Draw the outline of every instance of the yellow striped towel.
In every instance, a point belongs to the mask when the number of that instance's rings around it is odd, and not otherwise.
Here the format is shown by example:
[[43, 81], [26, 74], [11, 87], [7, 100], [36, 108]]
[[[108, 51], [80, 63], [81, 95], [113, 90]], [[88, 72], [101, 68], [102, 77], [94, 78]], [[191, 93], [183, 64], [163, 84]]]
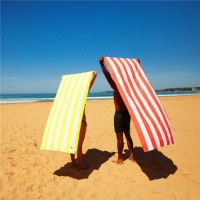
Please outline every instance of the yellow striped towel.
[[89, 72], [81, 73], [80, 74], [66, 75], [63, 76], [55, 98], [49, 115], [43, 137], [40, 149], [43, 150], [52, 150], [76, 154], [77, 150], [80, 130], [84, 109], [87, 97], [89, 90], [90, 83], [92, 79], [93, 75], [93, 71]]

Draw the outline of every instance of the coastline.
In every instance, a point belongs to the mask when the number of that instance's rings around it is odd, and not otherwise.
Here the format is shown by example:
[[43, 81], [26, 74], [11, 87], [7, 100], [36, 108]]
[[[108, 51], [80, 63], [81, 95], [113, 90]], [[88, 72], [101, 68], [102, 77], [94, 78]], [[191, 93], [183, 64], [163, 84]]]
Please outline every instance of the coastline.
[[[3, 104], [9, 104], [24, 103], [43, 102], [53, 102], [56, 95], [56, 94], [51, 93], [53, 94], [1, 94], [0, 101], [0, 105]], [[200, 95], [200, 92], [170, 92], [166, 91], [168, 92], [158, 92], [157, 95], [159, 97], [167, 97], [186, 96], [196, 96]], [[113, 94], [112, 92], [106, 93], [101, 92], [99, 93], [89, 93], [87, 100], [100, 100], [113, 99]]]
[[125, 160], [123, 165], [119, 166], [111, 161], [117, 158], [116, 140], [113, 128], [113, 121], [114, 105], [112, 99], [102, 100], [88, 100], [86, 106], [86, 114], [88, 125], [85, 140], [83, 146], [84, 159], [88, 167], [86, 171], [78, 171], [70, 166], [70, 155], [61, 152], [47, 151], [40, 151], [40, 145], [48, 116], [51, 108], [52, 102], [43, 102], [12, 104], [0, 104], [1, 115], [1, 200], [10, 199], [24, 200], [27, 199], [53, 199], [58, 200], [67, 199], [71, 200], [75, 199], [102, 200], [107, 199], [112, 200], [125, 199], [146, 199], [150, 200], [161, 199], [165, 200], [172, 199], [197, 199], [200, 194], [199, 186], [200, 184], [200, 164], [198, 157], [200, 153], [199, 143], [200, 139], [199, 127], [200, 121], [198, 112], [200, 107], [200, 95], [192, 96], [159, 97], [168, 116], [175, 138], [175, 144], [146, 153], [143, 152], [133, 123], [131, 123], [131, 134], [135, 146], [134, 151], [136, 155], [136, 163], [130, 162], [127, 158], [127, 146], [125, 141], [124, 152], [124, 156]]

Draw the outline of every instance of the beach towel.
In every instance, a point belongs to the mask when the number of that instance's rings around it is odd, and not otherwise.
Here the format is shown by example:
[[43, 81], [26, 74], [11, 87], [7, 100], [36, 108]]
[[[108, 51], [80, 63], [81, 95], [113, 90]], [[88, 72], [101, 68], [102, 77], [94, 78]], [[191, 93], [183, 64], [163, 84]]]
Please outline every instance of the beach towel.
[[85, 105], [87, 97], [89, 90], [90, 83], [92, 79], [93, 75], [93, 71], [89, 72], [70, 75], [65, 75], [63, 76], [55, 98], [49, 115], [43, 137], [40, 150], [52, 150], [64, 152], [76, 154], [77, 150], [80, 130]]
[[145, 74], [140, 64], [137, 59], [127, 58], [120, 58], [104, 57], [104, 60], [113, 79], [126, 106], [128, 110], [137, 132], [142, 145], [144, 152], [148, 151], [162, 147], [167, 145], [174, 144], [174, 140], [172, 130], [170, 125], [169, 120], [163, 107], [153, 88], [150, 83]]

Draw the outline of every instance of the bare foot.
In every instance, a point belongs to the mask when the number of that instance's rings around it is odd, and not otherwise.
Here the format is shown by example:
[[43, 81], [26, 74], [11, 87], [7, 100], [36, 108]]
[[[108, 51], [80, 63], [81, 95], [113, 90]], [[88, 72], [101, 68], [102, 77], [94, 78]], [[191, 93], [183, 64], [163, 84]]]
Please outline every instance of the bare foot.
[[79, 162], [81, 163], [77, 163], [77, 169], [80, 170], [86, 170], [87, 168], [87, 167], [84, 162]]
[[123, 160], [121, 159], [117, 159], [119, 160], [113, 160], [112, 162], [116, 163], [117, 164], [122, 165], [123, 164]]
[[76, 161], [72, 161], [70, 164], [71, 167], [76, 167], [78, 165], [74, 162]]
[[136, 161], [133, 156], [130, 155], [129, 160], [133, 162], [137, 162]]

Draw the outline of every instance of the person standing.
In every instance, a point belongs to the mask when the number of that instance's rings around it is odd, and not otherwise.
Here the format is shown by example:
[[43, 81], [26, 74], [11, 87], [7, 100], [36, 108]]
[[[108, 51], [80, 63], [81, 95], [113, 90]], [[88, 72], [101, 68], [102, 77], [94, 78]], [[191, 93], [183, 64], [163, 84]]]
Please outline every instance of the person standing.
[[111, 87], [114, 91], [114, 103], [115, 107], [114, 122], [114, 127], [116, 134], [117, 139], [118, 159], [115, 161], [114, 162], [118, 164], [123, 164], [123, 150], [124, 146], [123, 135], [124, 132], [127, 141], [127, 145], [130, 153], [129, 159], [134, 162], [135, 161], [133, 151], [133, 142], [130, 133], [130, 116], [125, 104], [118, 90], [116, 85], [111, 76], [104, 65], [104, 62], [103, 57], [100, 57], [99, 62], [103, 72], [107, 80]]
[[[86, 166], [83, 160], [82, 148], [85, 137], [87, 124], [86, 118], [85, 109], [84, 109], [82, 121], [81, 125], [79, 138], [77, 152], [77, 159], [75, 163], [75, 154], [70, 154], [71, 160], [73, 166], [77, 166], [78, 170], [82, 170], [86, 169]], [[95, 80], [97, 76], [97, 74], [98, 73], [94, 72], [92, 81], [91, 82], [89, 88], [89, 92], [91, 88], [94, 83]]]

